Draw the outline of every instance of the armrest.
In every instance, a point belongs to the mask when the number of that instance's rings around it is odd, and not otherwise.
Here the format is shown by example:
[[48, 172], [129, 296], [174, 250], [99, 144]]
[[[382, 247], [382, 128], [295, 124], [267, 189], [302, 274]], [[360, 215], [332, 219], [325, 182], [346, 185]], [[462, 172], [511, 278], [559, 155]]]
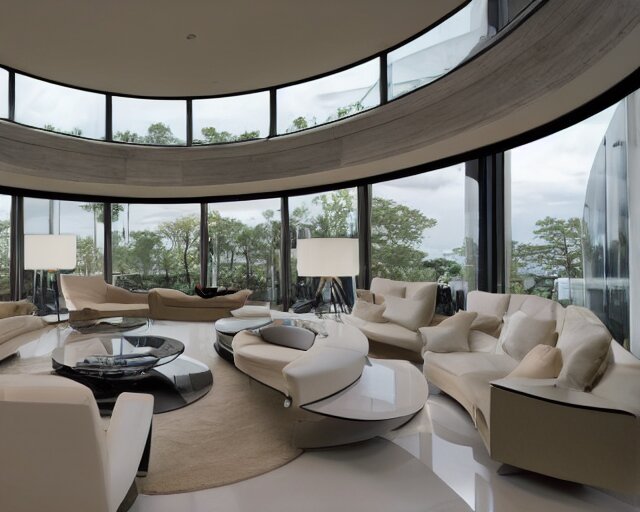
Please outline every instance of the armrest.
[[556, 386], [556, 379], [548, 379], [512, 378], [505, 378], [490, 382], [491, 386], [534, 398], [551, 402], [566, 406], [599, 410], [622, 414], [626, 414], [640, 417], [640, 408], [636, 409], [628, 407], [623, 407], [609, 400], [595, 396], [589, 392], [575, 390]]
[[148, 293], [134, 293], [119, 287], [107, 284], [106, 302], [112, 303], [141, 304], [148, 304]]
[[153, 395], [136, 393], [122, 393], [118, 398], [114, 407], [106, 437], [106, 441], [108, 468], [107, 472], [109, 495], [113, 503], [120, 503], [128, 491], [136, 475], [140, 461], [142, 457], [151, 425], [154, 400]]

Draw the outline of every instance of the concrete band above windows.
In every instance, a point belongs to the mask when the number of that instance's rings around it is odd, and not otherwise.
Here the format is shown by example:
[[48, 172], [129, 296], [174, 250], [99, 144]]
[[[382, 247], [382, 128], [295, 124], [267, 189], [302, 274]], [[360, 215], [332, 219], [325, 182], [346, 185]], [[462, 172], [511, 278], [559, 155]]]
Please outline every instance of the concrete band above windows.
[[449, 159], [534, 130], [585, 105], [635, 72], [640, 66], [640, 3], [634, 0], [617, 0], [609, 2], [571, 0], [546, 2], [527, 19], [478, 56], [427, 87], [355, 117], [296, 134], [231, 145], [181, 148], [128, 146], [74, 139], [0, 121], [0, 182], [3, 186], [48, 192], [131, 198], [198, 198], [274, 192], [366, 179], [415, 166]]

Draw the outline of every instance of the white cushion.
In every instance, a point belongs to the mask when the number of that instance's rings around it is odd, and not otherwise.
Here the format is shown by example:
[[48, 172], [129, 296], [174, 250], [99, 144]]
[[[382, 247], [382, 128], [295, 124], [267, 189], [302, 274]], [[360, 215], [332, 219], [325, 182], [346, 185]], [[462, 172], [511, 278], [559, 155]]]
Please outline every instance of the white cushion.
[[429, 365], [437, 367], [455, 376], [459, 376], [477, 372], [496, 372], [496, 378], [503, 377], [512, 371], [517, 365], [517, 361], [507, 355], [503, 355], [491, 353], [454, 352], [450, 353], [441, 353], [427, 352], [424, 354], [425, 366]]
[[370, 289], [376, 296], [379, 294], [385, 297], [394, 297], [405, 298], [406, 285], [404, 283], [384, 278], [377, 277], [372, 280]]
[[417, 331], [419, 327], [427, 326], [433, 317], [435, 306], [435, 301], [406, 299], [390, 296], [385, 296], [385, 302], [386, 308], [383, 314], [383, 318], [389, 321], [400, 325], [412, 331]]
[[389, 321], [382, 316], [386, 308], [384, 304], [380, 305], [357, 299], [352, 312], [352, 315], [363, 320], [376, 323], [386, 322]]
[[476, 317], [478, 313], [461, 311], [443, 321], [436, 326], [427, 327], [423, 327], [419, 329], [425, 344], [424, 351], [439, 352], [468, 352], [469, 348], [468, 337], [471, 324]]
[[270, 309], [268, 306], [254, 305], [246, 305], [242, 307], [231, 311], [230, 312], [233, 317], [241, 318], [270, 317]]
[[469, 332], [468, 342], [470, 351], [475, 352], [489, 352], [494, 353], [499, 339], [484, 332], [473, 329], [473, 322]]
[[527, 353], [537, 345], [541, 344], [548, 345], [555, 345], [557, 338], [557, 333], [555, 332], [556, 320], [542, 320], [534, 318], [521, 311], [517, 311], [513, 315], [505, 317], [505, 322], [500, 336], [499, 343], [504, 351], [506, 353], [518, 360], [522, 360]]
[[525, 355], [518, 365], [507, 377], [516, 377], [542, 379], [552, 379], [557, 377], [561, 370], [562, 366], [562, 356], [560, 350], [555, 347], [540, 344], [536, 346]]
[[343, 317], [345, 322], [358, 328], [369, 340], [390, 345], [420, 353], [423, 346], [421, 335], [416, 331], [412, 331], [398, 324], [387, 322], [382, 323], [368, 322], [352, 315], [347, 315]]
[[508, 294], [501, 294], [478, 291], [472, 291], [468, 293], [466, 310], [489, 315], [493, 315], [502, 318], [505, 314], [509, 305], [510, 295]]
[[563, 359], [563, 367], [558, 377], [558, 386], [581, 390], [590, 390], [599, 376], [605, 371], [612, 338], [607, 329], [591, 311], [585, 308], [576, 306], [567, 306], [563, 328], [558, 340], [557, 347], [561, 350]]
[[473, 322], [471, 326], [471, 330], [480, 331], [487, 334], [491, 336], [497, 336], [500, 332], [502, 324], [502, 317], [497, 316], [483, 313], [478, 313], [477, 317]]

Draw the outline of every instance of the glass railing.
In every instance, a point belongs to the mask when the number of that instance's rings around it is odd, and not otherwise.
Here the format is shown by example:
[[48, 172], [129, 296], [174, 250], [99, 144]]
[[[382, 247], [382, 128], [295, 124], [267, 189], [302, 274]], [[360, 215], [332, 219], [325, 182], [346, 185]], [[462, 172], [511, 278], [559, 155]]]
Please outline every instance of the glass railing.
[[501, 2], [499, 12], [489, 15], [488, 0], [471, 0], [458, 11], [410, 40], [348, 68], [290, 85], [285, 85], [247, 94], [239, 94], [222, 97], [166, 99], [143, 98], [89, 91], [53, 83], [0, 67], [0, 118], [37, 128], [84, 138], [113, 142], [169, 146], [188, 146], [238, 142], [284, 135], [341, 120], [394, 100], [429, 84], [447, 74], [473, 55], [479, 45], [502, 29], [532, 2], [527, 0]]

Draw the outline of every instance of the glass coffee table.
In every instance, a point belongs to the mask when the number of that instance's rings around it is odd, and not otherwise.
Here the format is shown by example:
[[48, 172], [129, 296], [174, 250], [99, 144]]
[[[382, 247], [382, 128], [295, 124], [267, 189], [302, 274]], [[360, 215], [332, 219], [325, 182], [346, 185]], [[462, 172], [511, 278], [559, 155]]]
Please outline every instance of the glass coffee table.
[[154, 413], [165, 412], [183, 407], [199, 399], [211, 389], [213, 382], [212, 373], [206, 365], [183, 354], [185, 348], [183, 343], [172, 338], [157, 336], [118, 334], [107, 335], [102, 334], [75, 341], [70, 341], [52, 351], [52, 366], [57, 373], [86, 385], [93, 391], [101, 413], [109, 415], [119, 394], [123, 392], [138, 392], [151, 394], [155, 397], [154, 406]]
[[215, 322], [216, 338], [214, 345], [216, 352], [224, 359], [233, 363], [233, 353], [232, 342], [235, 335], [242, 330], [251, 330], [260, 328], [270, 324], [274, 320], [269, 316], [263, 317], [229, 317], [220, 319]]

